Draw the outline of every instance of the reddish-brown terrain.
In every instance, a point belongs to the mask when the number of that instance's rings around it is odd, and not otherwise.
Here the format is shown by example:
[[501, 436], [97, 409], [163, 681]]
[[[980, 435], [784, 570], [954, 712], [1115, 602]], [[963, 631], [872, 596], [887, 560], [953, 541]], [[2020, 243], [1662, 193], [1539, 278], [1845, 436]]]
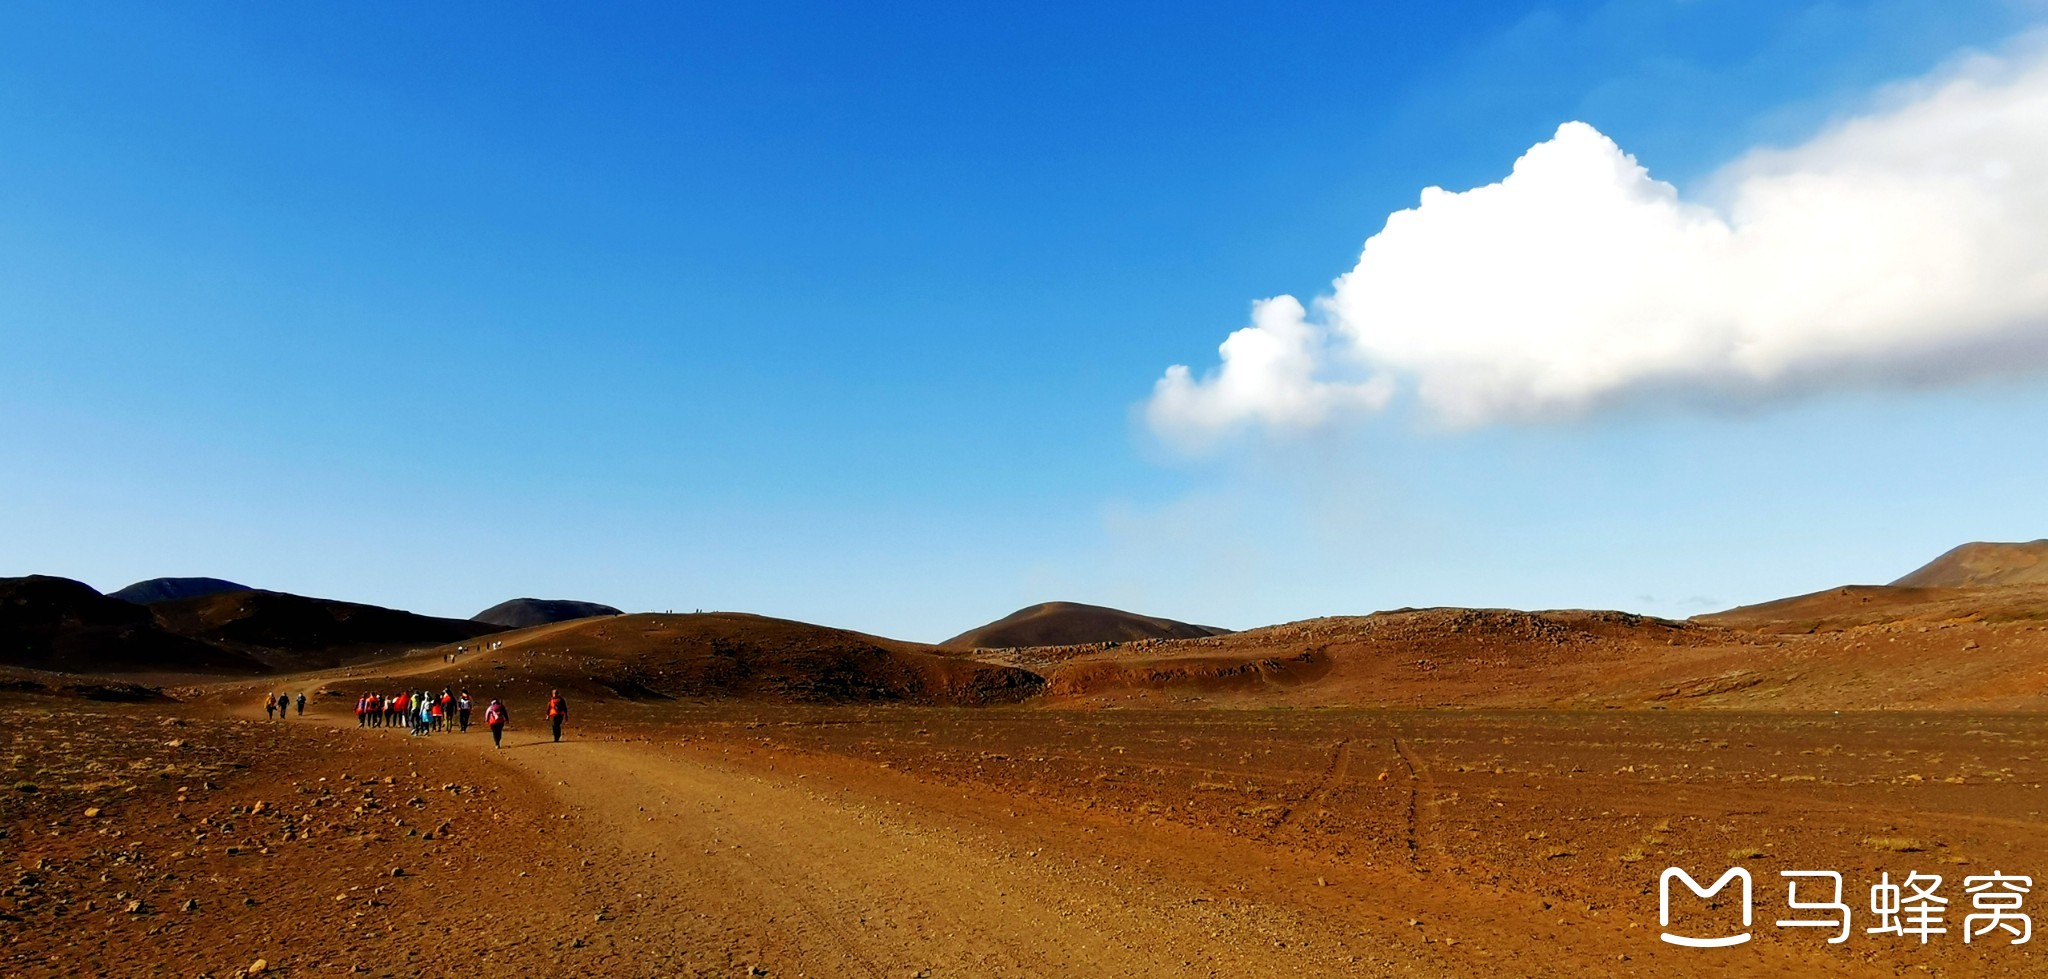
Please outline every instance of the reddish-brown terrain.
[[[46, 694], [0, 694], [9, 723], [0, 779], [0, 975], [241, 975], [258, 959], [281, 974], [714, 976], [2035, 975], [2044, 970], [2031, 945], [1961, 935], [1971, 874], [2048, 875], [2047, 601], [2027, 587], [1843, 589], [1682, 622], [1612, 612], [1427, 609], [1314, 620], [1220, 636], [968, 654], [754, 615], [633, 615], [545, 625], [288, 678], [166, 680], [161, 698], [119, 704]], [[1659, 941], [1658, 879], [1672, 865], [1707, 880], [1736, 865], [1755, 876], [1753, 940], [1732, 949], [1687, 949]], [[449, 687], [507, 700], [514, 718], [501, 751], [483, 735], [358, 728], [348, 709], [362, 691]], [[1870, 885], [1914, 873], [1941, 875], [1948, 931], [1928, 943], [1867, 932]], [[1815, 929], [1784, 928], [1787, 870], [1840, 871], [1854, 929], [1839, 946]], [[1677, 907], [1671, 928], [1697, 934], [1737, 927], [1726, 895]], [[569, 740], [551, 744], [539, 713], [549, 688], [570, 697]], [[274, 690], [309, 694], [309, 715], [268, 721], [258, 699]]]
[[1895, 581], [1893, 585], [1927, 587], [1968, 587], [1997, 585], [2048, 584], [2048, 539], [2022, 543], [1974, 542], [1955, 547], [1924, 566]]

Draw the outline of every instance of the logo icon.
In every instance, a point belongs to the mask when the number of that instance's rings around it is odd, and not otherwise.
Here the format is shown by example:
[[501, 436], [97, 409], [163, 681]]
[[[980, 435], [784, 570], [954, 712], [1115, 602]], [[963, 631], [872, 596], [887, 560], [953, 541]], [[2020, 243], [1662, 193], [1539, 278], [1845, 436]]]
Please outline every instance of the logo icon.
[[1734, 946], [1747, 942], [1752, 937], [1748, 931], [1753, 919], [1752, 878], [1746, 869], [1738, 867], [1728, 870], [1710, 886], [1704, 888], [1682, 868], [1669, 867], [1661, 874], [1659, 887], [1660, 907], [1660, 926], [1668, 928], [1670, 924], [1670, 903], [1671, 883], [1674, 878], [1683, 882], [1686, 888], [1701, 899], [1709, 899], [1724, 889], [1731, 881], [1739, 879], [1741, 884], [1741, 923], [1745, 930], [1737, 934], [1708, 938], [1699, 938], [1664, 932], [1659, 936], [1667, 943], [1696, 948], [1710, 948]]

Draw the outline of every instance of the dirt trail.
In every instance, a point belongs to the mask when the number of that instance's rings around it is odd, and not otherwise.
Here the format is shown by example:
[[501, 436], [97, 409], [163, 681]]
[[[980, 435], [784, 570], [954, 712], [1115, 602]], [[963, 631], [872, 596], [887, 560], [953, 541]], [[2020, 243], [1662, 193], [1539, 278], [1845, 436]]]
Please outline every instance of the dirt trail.
[[[856, 759], [684, 739], [571, 740], [557, 745], [520, 736], [496, 753], [481, 739], [436, 737], [421, 747], [479, 753], [552, 793], [579, 844], [561, 858], [580, 890], [573, 907], [603, 919], [571, 928], [601, 946], [609, 974], [944, 977], [1064, 976], [1499, 975], [1582, 974], [1614, 968], [1616, 946], [1645, 951], [1625, 921], [1580, 916], [1569, 945], [1559, 942], [1557, 914], [1545, 906], [1468, 881], [1436, 881], [1402, 867], [1363, 867], [1241, 841], [1221, 842], [1174, 825], [1076, 818], [1072, 810], [980, 786], [939, 786]], [[1446, 933], [1454, 922], [1484, 922], [1489, 935]], [[1338, 745], [1335, 765], [1349, 767], [1349, 744]]]
[[[1087, 868], [1032, 836], [1003, 838], [846, 785], [828, 773], [759, 774], [657, 745], [573, 740], [560, 745], [521, 744], [503, 753], [503, 760], [553, 787], [586, 838], [602, 842], [581, 874], [612, 896], [606, 912], [642, 954], [633, 971], [649, 974], [760, 968], [770, 975], [849, 976], [1158, 976], [1262, 973], [1241, 947], [1272, 949], [1270, 937], [1224, 934], [1247, 929], [1197, 902], [1133, 899], [1136, 881], [1112, 881], [1124, 868]], [[1335, 972], [1343, 957], [1321, 963]]]

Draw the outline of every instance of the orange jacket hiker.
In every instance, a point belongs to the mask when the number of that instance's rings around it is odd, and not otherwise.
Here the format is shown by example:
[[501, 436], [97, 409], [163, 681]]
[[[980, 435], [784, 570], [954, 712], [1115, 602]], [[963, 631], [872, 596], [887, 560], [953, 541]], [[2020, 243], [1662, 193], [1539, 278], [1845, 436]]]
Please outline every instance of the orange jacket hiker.
[[547, 709], [552, 734], [554, 742], [560, 742], [562, 735], [562, 726], [568, 712], [566, 701], [557, 691], [551, 691]]

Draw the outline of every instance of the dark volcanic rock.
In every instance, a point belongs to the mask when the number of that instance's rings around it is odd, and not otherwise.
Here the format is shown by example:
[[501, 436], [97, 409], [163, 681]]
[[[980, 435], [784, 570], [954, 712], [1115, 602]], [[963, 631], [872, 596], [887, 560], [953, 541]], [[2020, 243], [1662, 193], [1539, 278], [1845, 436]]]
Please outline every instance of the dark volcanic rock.
[[960, 649], [1058, 646], [1157, 639], [1184, 639], [1223, 635], [1230, 630], [1152, 617], [1105, 607], [1065, 602], [1051, 602], [1028, 607], [1003, 618], [964, 633], [941, 644], [944, 648]]
[[388, 655], [467, 639], [503, 630], [497, 626], [468, 620], [433, 617], [382, 607], [261, 590], [246, 590], [159, 603], [150, 607], [166, 631], [252, 653], [277, 670], [290, 671], [330, 667], [352, 659]]
[[219, 593], [252, 590], [247, 586], [222, 579], [207, 577], [160, 577], [134, 583], [116, 591], [108, 593], [108, 597], [141, 605], [206, 596]]
[[568, 600], [550, 600], [530, 598], [517, 598], [493, 606], [473, 616], [473, 621], [513, 628], [521, 628], [591, 617], [623, 614], [621, 610], [610, 606], [596, 603]]
[[258, 672], [263, 665], [243, 653], [164, 630], [147, 607], [102, 595], [83, 583], [59, 577], [36, 575], [18, 578], [0, 578], [0, 666], [86, 674], [152, 672]]

